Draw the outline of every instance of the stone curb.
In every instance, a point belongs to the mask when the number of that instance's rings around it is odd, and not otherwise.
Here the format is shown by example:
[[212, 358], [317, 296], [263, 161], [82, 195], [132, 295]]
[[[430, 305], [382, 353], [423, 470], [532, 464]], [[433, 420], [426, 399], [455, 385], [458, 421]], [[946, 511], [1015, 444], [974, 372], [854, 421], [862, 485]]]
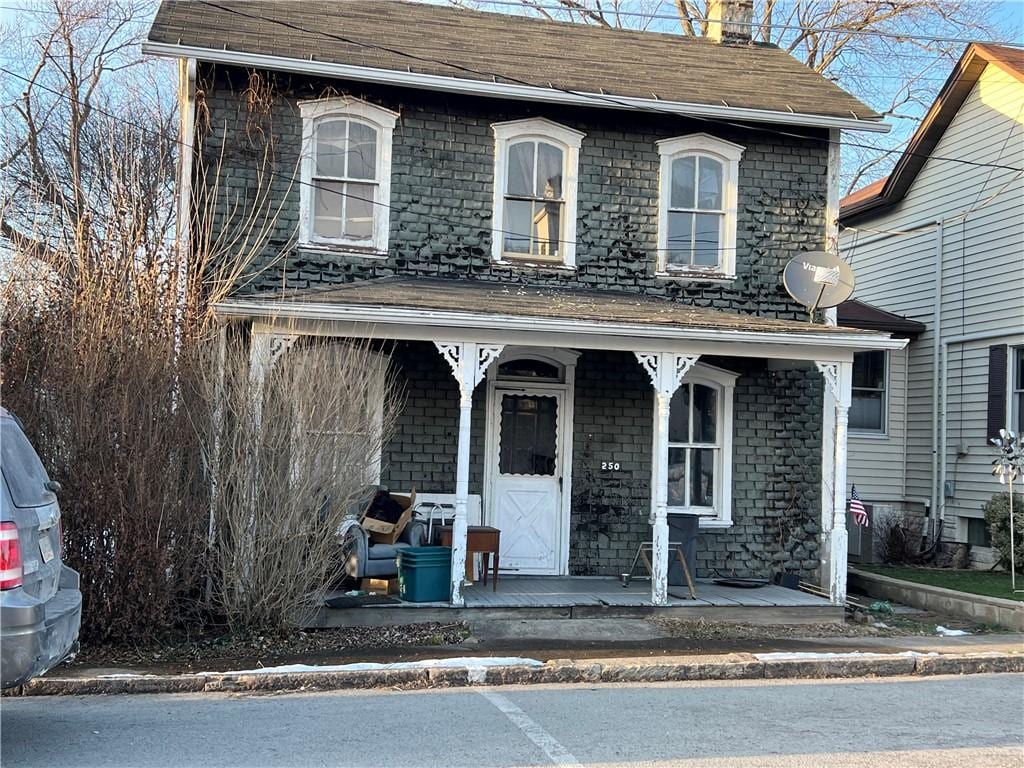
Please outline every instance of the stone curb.
[[541, 666], [517, 665], [490, 667], [443, 667], [382, 670], [271, 673], [72, 678], [38, 678], [21, 687], [4, 692], [4, 696], [26, 696], [167, 693], [327, 691], [349, 689], [417, 689], [557, 683], [631, 683], [773, 679], [822, 679], [1024, 672], [1024, 654], [993, 653], [987, 654], [947, 654], [936, 656], [879, 655], [871, 657], [759, 660], [748, 654], [737, 654], [718, 660], [704, 656], [700, 661], [616, 660], [589, 661], [553, 660]]

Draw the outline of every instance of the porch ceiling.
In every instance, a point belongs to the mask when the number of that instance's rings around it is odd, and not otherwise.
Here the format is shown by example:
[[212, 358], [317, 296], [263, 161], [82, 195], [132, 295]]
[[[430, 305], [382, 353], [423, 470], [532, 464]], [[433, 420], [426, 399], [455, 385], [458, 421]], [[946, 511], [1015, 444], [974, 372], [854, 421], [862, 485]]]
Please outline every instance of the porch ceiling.
[[[901, 349], [906, 342], [883, 333], [726, 312], [636, 293], [559, 289], [521, 284], [405, 277], [397, 277], [357, 282], [325, 289], [271, 292], [233, 298], [219, 304], [217, 310], [223, 316], [252, 318], [273, 323], [326, 322], [372, 325], [377, 337], [408, 338], [394, 331], [395, 326], [413, 326], [451, 336], [476, 332], [573, 334], [573, 346], [608, 347], [608, 337], [628, 337], [634, 342], [641, 339], [795, 345], [841, 348], [850, 352], [862, 349]], [[587, 335], [605, 338], [603, 342], [587, 343]], [[433, 338], [428, 332], [420, 338]]]

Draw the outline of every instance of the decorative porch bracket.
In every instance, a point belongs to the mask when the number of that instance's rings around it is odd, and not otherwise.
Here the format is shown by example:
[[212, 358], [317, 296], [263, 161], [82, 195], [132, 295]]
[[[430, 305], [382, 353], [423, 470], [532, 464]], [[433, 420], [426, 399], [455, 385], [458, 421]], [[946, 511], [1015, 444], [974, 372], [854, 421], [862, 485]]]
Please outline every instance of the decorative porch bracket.
[[453, 524], [451, 567], [451, 605], [461, 607], [464, 603], [462, 589], [467, 553], [467, 508], [469, 492], [470, 436], [473, 393], [490, 364], [501, 354], [504, 345], [487, 345], [468, 342], [435, 342], [436, 347], [451, 369], [460, 391], [460, 410], [456, 473], [455, 516]]
[[649, 375], [655, 392], [651, 478], [651, 509], [650, 520], [653, 529], [652, 556], [652, 602], [656, 605], [667, 604], [669, 533], [667, 519], [668, 497], [667, 479], [669, 423], [671, 401], [683, 378], [698, 359], [699, 355], [682, 355], [670, 352], [635, 352], [636, 358]]
[[815, 361], [816, 366], [823, 376], [825, 382], [822, 427], [822, 545], [824, 549], [822, 575], [823, 587], [827, 587], [832, 604], [843, 605], [846, 597], [848, 541], [846, 522], [847, 444], [848, 414], [852, 396], [852, 362]]

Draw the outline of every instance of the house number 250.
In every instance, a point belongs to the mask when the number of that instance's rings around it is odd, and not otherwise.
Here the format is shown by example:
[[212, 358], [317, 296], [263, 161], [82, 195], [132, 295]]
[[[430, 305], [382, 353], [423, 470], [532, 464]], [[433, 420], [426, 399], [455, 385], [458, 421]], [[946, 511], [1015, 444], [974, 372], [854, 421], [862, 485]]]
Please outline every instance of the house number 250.
[[620, 462], [601, 462], [601, 470], [620, 470]]

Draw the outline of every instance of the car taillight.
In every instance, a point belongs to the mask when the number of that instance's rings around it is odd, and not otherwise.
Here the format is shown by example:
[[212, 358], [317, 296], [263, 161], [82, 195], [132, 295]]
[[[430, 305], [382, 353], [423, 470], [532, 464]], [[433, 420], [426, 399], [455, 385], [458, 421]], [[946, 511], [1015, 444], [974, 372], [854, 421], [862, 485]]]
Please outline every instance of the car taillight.
[[58, 560], [63, 562], [63, 531], [62, 516], [59, 516], [57, 521], [58, 529]]
[[2, 522], [0, 526], [0, 590], [7, 590], [21, 586], [23, 582], [23, 568], [19, 536], [16, 524], [12, 522]]

